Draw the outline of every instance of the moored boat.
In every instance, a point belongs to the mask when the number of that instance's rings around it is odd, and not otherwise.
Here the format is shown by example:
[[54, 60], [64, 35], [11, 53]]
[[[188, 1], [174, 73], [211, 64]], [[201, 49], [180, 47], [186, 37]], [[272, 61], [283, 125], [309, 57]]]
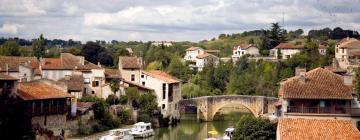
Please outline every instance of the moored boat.
[[144, 138], [149, 137], [154, 135], [154, 131], [151, 127], [151, 123], [137, 122], [139, 123], [134, 124], [134, 128], [132, 128], [130, 134], [134, 136], [136, 138]]
[[100, 140], [134, 140], [134, 138], [130, 133], [130, 129], [113, 129], [115, 130], [110, 130], [108, 135], [106, 135], [100, 138]]

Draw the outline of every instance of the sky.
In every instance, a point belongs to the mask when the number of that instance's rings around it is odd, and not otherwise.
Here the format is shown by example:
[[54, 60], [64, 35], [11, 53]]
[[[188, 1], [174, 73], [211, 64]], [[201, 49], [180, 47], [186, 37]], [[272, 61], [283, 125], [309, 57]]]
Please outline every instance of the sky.
[[113, 40], [126, 41], [198, 41], [212, 38], [217, 36], [222, 33], [239, 33], [244, 31], [260, 29], [269, 29], [271, 23], [278, 22], [288, 30], [293, 30], [301, 28], [307, 31], [311, 29], [320, 29], [326, 27], [333, 28], [339, 26], [345, 29], [357, 30], [360, 31], [360, 0], [0, 0], [0, 37], [19, 37], [28, 39], [37, 38], [40, 34], [49, 39], [71, 39], [84, 41], [95, 40], [104, 40], [109, 41]]

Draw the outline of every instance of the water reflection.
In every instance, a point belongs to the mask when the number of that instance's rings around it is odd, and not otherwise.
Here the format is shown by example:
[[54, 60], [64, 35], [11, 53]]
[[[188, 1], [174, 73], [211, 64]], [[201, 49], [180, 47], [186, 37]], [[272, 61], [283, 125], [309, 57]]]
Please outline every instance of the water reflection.
[[235, 126], [241, 115], [247, 114], [248, 113], [240, 112], [234, 112], [227, 115], [220, 116], [219, 118], [224, 119], [211, 122], [200, 122], [196, 121], [196, 114], [187, 114], [186, 118], [194, 118], [192, 119], [183, 120], [176, 126], [172, 127], [155, 129], [155, 136], [151, 138], [147, 138], [150, 140], [202, 140], [206, 138], [211, 137], [211, 134], [208, 134], [209, 131], [215, 131], [219, 134], [215, 137], [222, 137], [223, 133], [224, 133], [225, 129], [232, 126], [235, 127]]

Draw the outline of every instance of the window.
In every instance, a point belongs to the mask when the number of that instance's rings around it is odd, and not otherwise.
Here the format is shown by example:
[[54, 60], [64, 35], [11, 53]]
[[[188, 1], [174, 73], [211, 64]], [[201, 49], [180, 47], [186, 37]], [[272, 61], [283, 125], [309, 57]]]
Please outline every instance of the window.
[[166, 105], [165, 107], [165, 104], [162, 104], [162, 109], [165, 109]]
[[99, 81], [93, 81], [92, 83], [92, 87], [98, 87], [99, 85]]
[[90, 84], [90, 78], [84, 78], [84, 84]]
[[142, 73], [141, 78], [144, 78], [144, 74], [143, 75]]
[[132, 74], [131, 77], [131, 81], [135, 81], [135, 74]]
[[92, 90], [92, 94], [95, 94], [94, 90], [93, 92]]
[[145, 82], [142, 82], [142, 85], [145, 86]]
[[336, 48], [336, 53], [338, 53], [338, 48]]
[[344, 53], [344, 49], [342, 49], [342, 53]]
[[87, 88], [84, 88], [83, 91], [84, 94], [88, 93], [87, 92]]
[[167, 84], [163, 83], [163, 99], [166, 99], [166, 85]]

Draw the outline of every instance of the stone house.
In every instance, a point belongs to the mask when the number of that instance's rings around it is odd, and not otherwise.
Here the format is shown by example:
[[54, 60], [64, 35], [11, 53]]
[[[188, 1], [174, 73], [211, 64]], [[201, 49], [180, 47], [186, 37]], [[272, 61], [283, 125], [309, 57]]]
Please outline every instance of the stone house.
[[178, 103], [181, 98], [181, 81], [178, 79], [162, 71], [142, 71], [141, 81], [145, 87], [153, 88], [155, 92], [157, 98], [157, 102], [161, 110], [163, 117], [167, 117], [177, 119], [179, 119], [180, 116], [178, 108]]
[[0, 73], [6, 74], [21, 80], [22, 81], [28, 81], [36, 79], [38, 79], [41, 77], [41, 73], [39, 68], [39, 64], [38, 60], [34, 57], [30, 57], [10, 56], [0, 56]]
[[254, 44], [243, 44], [239, 45], [233, 48], [233, 53], [232, 57], [234, 63], [236, 61], [241, 57], [247, 55], [254, 56], [258, 56], [260, 55], [259, 50]]
[[197, 71], [202, 71], [205, 66], [208, 65], [212, 64], [213, 66], [217, 66], [219, 62], [219, 58], [217, 56], [207, 53], [204, 54], [196, 56], [197, 60], [196, 58], [196, 64], [193, 68], [197, 69]]
[[360, 41], [354, 38], [345, 38], [338, 42], [337, 42], [335, 50], [335, 57], [338, 64], [341, 69], [345, 69], [354, 67], [358, 67], [358, 66], [360, 63], [359, 59], [360, 57]]
[[49, 85], [47, 82], [36, 80], [38, 81], [24, 82], [19, 83], [17, 89], [18, 95], [22, 102], [26, 116], [31, 120], [31, 124], [34, 129], [44, 129], [51, 130], [56, 135], [60, 135], [62, 129], [66, 129], [66, 118], [69, 111], [70, 105], [70, 100], [71, 96], [64, 90], [53, 85]]
[[142, 59], [137, 57], [126, 57], [120, 56], [119, 59], [119, 63], [118, 65], [122, 78], [128, 81], [130, 81], [136, 83], [140, 83], [140, 75], [142, 67]]
[[0, 96], [7, 95], [14, 96], [12, 97], [16, 96], [16, 91], [17, 81], [18, 79], [9, 75], [7, 75], [0, 73]]
[[276, 46], [276, 47], [271, 50], [270, 54], [276, 58], [279, 58], [279, 53], [281, 54], [280, 58], [283, 59], [288, 59], [292, 57], [294, 55], [300, 52], [304, 49], [304, 46], [300, 45], [295, 45], [288, 43], [280, 43], [280, 44]]
[[71, 54], [67, 53], [61, 53], [60, 58], [44, 58], [40, 60], [40, 67], [42, 74], [42, 78], [49, 79], [57, 81], [75, 74], [76, 73], [81, 73], [83, 77], [83, 94], [90, 96], [94, 96], [102, 98], [104, 97], [103, 94], [102, 87], [105, 83], [105, 69], [98, 65], [96, 65], [85, 60], [83, 56], [75, 56]]

